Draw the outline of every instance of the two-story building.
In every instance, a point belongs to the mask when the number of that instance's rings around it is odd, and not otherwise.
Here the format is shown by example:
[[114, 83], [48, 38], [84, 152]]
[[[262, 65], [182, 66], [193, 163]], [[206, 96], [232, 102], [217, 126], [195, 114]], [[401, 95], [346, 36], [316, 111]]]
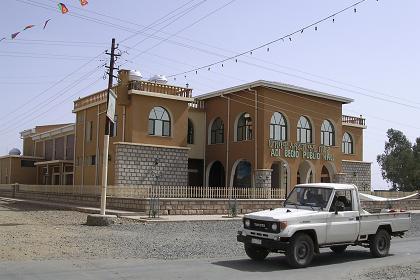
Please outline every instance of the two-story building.
[[[363, 131], [366, 127], [363, 117], [342, 116], [342, 106], [354, 100], [347, 98], [289, 85], [266, 81], [258, 81], [210, 93], [193, 98], [191, 89], [163, 84], [156, 81], [145, 81], [128, 70], [120, 70], [119, 83], [112, 88], [117, 95], [116, 122], [110, 126], [111, 138], [110, 142], [108, 183], [112, 185], [153, 185], [184, 186], [188, 185], [218, 187], [226, 186], [241, 187], [264, 187], [281, 188], [287, 191], [295, 184], [307, 182], [346, 182], [355, 183], [363, 189], [370, 189], [370, 163], [363, 162]], [[105, 90], [74, 101], [74, 111], [76, 115], [74, 184], [79, 185], [99, 185], [101, 181], [106, 95]]]

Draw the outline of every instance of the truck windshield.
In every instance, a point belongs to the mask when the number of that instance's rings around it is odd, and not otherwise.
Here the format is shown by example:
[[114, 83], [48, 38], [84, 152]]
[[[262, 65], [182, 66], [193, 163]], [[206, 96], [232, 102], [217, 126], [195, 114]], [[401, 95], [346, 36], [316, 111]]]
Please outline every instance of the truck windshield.
[[325, 209], [327, 205], [333, 189], [326, 188], [308, 187], [295, 187], [286, 200], [284, 204], [286, 208], [287, 207], [293, 206], [297, 208], [309, 207], [314, 210], [316, 208], [321, 210]]

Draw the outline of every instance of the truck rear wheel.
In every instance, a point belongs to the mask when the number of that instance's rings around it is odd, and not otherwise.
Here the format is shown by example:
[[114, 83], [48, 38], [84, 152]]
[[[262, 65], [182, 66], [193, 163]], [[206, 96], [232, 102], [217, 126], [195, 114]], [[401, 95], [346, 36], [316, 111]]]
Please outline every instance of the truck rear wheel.
[[384, 229], [379, 229], [375, 235], [370, 239], [370, 251], [372, 255], [373, 256], [378, 258], [380, 257], [384, 257], [388, 255], [390, 247], [390, 242], [391, 238], [389, 232]]
[[246, 254], [253, 260], [257, 261], [261, 261], [265, 259], [269, 253], [269, 251], [268, 250], [261, 247], [255, 246], [250, 244], [246, 244], [244, 245]]
[[286, 251], [286, 254], [289, 265], [296, 268], [302, 268], [308, 266], [311, 262], [313, 258], [314, 254], [314, 243], [311, 237], [304, 233], [297, 233], [292, 237], [289, 245]]
[[347, 247], [347, 245], [339, 245], [335, 246], [332, 246], [330, 247], [331, 251], [332, 251], [337, 254], [341, 254], [344, 253]]

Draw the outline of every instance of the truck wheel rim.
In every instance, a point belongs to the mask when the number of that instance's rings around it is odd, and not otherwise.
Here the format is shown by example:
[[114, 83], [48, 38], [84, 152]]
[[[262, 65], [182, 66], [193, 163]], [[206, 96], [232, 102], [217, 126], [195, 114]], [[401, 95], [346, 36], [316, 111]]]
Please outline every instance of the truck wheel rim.
[[385, 251], [387, 247], [387, 240], [383, 237], [379, 239], [378, 242], [378, 250], [383, 251]]
[[309, 246], [306, 242], [302, 242], [297, 246], [296, 251], [296, 255], [298, 260], [302, 260], [306, 259], [309, 251]]

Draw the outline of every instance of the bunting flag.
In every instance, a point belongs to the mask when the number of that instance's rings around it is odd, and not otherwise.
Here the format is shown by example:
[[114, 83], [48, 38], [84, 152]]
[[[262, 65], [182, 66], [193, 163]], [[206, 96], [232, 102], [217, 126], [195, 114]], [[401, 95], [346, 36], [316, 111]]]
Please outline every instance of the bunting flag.
[[58, 9], [62, 12], [60, 13], [65, 14], [69, 11], [68, 8], [64, 5], [66, 4], [60, 3], [58, 3]]
[[51, 19], [47, 19], [49, 20], [46, 20], [43, 26], [43, 29], [44, 31], [48, 23]]
[[81, 7], [82, 6], [84, 6], [88, 4], [88, 0], [80, 0]]
[[11, 38], [14, 39], [15, 39], [20, 32], [16, 32], [16, 33], [11, 34]]
[[29, 25], [25, 27], [24, 30], [26, 30], [34, 27], [36, 25]]

